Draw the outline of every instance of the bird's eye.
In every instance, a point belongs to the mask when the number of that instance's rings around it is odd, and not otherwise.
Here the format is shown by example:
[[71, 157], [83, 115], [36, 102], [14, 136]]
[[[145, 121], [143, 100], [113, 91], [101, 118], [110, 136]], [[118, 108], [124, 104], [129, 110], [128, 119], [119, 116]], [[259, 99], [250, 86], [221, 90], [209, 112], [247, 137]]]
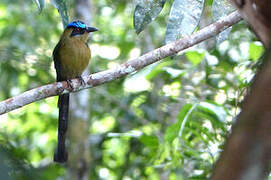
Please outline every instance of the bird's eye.
[[81, 28], [74, 28], [71, 34], [71, 36], [80, 35], [84, 34], [85, 30]]

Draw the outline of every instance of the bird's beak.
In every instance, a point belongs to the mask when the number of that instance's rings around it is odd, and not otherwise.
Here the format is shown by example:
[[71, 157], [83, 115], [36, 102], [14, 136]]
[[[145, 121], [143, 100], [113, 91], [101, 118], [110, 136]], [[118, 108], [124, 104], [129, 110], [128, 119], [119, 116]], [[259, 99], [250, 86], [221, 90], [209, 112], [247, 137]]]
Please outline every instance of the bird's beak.
[[88, 33], [98, 31], [98, 29], [94, 27], [87, 27], [87, 31]]

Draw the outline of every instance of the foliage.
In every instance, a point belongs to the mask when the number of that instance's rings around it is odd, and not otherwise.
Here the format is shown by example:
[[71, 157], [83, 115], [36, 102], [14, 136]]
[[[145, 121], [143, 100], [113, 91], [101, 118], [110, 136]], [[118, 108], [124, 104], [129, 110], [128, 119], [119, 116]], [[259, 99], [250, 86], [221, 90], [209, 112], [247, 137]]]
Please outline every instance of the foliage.
[[146, 1], [142, 0], [136, 5], [134, 13], [134, 27], [137, 33], [140, 33], [151, 21], [157, 17], [163, 8], [164, 4], [165, 4], [165, 0], [153, 1]]
[[167, 25], [167, 29], [165, 38], [165, 42], [168, 43], [172, 42], [183, 36], [189, 35], [190, 34], [195, 30], [198, 25], [202, 13], [204, 2], [204, 0], [175, 0], [172, 5], [169, 17], [169, 21]]
[[[184, 36], [190, 35], [199, 25], [200, 20], [206, 20], [203, 18], [201, 18], [204, 11], [204, 6], [205, 0], [174, 0], [173, 4], [172, 4], [166, 30], [165, 41], [166, 44], [174, 41]], [[134, 27], [137, 33], [139, 33], [152, 21], [156, 18], [163, 8], [166, 1], [165, 0], [155, 1], [148, 1], [140, 0], [137, 4], [134, 13]], [[214, 20], [216, 21], [232, 12], [234, 9], [229, 3], [228, 1], [224, 0], [217, 0], [212, 2], [211, 0], [206, 0], [206, 4], [209, 3], [212, 5], [212, 15]], [[222, 32], [217, 36], [217, 40], [219, 43], [225, 40], [228, 36], [232, 28], [228, 28], [228, 29]]]
[[[208, 47], [209, 41], [150, 66], [129, 77], [107, 84], [89, 90], [91, 103], [89, 109], [91, 116], [91, 124], [89, 128], [92, 160], [91, 179], [161, 179], [165, 176], [169, 179], [206, 179], [210, 174], [214, 163], [223, 147], [223, 143], [234, 119], [240, 110], [240, 102], [245, 94], [246, 89], [254, 74], [257, 61], [263, 53], [263, 47], [243, 22], [235, 26], [227, 39], [219, 44]], [[21, 1], [12, 1], [4, 0], [0, 6], [0, 81], [0, 99], [3, 100], [31, 88], [55, 81], [55, 74], [52, 64], [51, 53], [62, 31], [62, 25], [59, 19], [58, 11], [49, 2], [42, 8], [43, 1], [35, 1], [42, 12], [38, 13], [36, 4], [25, 0]], [[55, 179], [66, 176], [67, 170], [64, 166], [57, 165], [52, 162], [52, 157], [56, 142], [57, 115], [56, 96], [29, 105], [8, 114], [0, 116], [1, 127], [0, 132], [0, 169], [4, 175], [10, 174], [16, 179]], [[93, 56], [90, 67], [90, 72], [96, 72], [110, 68], [129, 59], [162, 45], [164, 41], [166, 28], [172, 20], [166, 20], [172, 17], [172, 10], [177, 2], [153, 1], [160, 6], [152, 5], [150, 8], [161, 8], [152, 11], [142, 10], [144, 18], [138, 17], [142, 27], [136, 27], [137, 32], [147, 28], [137, 36], [133, 26], [133, 10], [137, 11], [138, 3], [134, 4], [128, 1], [93, 0], [93, 23], [100, 31], [92, 36], [91, 47]], [[198, 17], [193, 29], [189, 33], [200, 27]], [[211, 7], [213, 1], [208, 1], [205, 7]], [[72, 6], [68, 4], [69, 13]], [[155, 19], [150, 25], [146, 25]]]

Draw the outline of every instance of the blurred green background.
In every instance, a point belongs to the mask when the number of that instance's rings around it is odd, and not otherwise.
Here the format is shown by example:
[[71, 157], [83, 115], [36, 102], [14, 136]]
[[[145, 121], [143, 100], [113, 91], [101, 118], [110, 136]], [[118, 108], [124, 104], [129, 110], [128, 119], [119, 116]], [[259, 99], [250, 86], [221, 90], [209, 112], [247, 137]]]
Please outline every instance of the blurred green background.
[[[241, 22], [233, 27], [228, 39], [217, 45], [214, 40], [209, 40], [176, 55], [146, 68], [125, 78], [84, 91], [89, 92], [89, 107], [86, 107], [89, 113], [88, 141], [91, 153], [87, 155], [91, 160], [91, 164], [88, 170], [90, 179], [179, 179], [205, 179], [209, 177], [214, 164], [222, 149], [226, 137], [236, 116], [240, 111], [240, 104], [257, 67], [257, 61], [263, 53], [264, 49], [262, 45], [248, 28], [245, 23]], [[52, 54], [53, 49], [58, 41], [63, 28], [57, 9], [48, 1], [40, 14], [34, 1], [24, 0], [2, 0], [0, 6], [0, 100], [4, 100], [30, 89], [43, 85], [55, 82], [55, 71], [53, 67]], [[73, 168], [51, 162], [57, 142], [57, 122], [58, 116], [57, 97], [52, 97], [31, 104], [6, 114], [0, 116], [0, 179], [68, 179], [67, 174]], [[168, 1], [159, 16], [144, 31], [137, 35], [133, 27], [133, 14], [135, 6], [134, 1], [108, 0], [91, 0], [92, 25], [100, 30], [91, 36], [92, 59], [89, 68], [91, 73], [102, 71], [117, 65], [163, 45], [170, 8], [172, 1]], [[74, 2], [68, 0], [68, 10], [71, 20], [74, 20]], [[208, 15], [202, 18], [210, 19]]]

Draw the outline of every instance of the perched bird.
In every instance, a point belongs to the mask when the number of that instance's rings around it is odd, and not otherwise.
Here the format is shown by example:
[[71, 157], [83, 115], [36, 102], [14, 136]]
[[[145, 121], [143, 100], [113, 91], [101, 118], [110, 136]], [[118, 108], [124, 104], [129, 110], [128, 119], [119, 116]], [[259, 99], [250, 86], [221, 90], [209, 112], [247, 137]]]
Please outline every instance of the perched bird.
[[[99, 30], [93, 27], [87, 27], [86, 24], [81, 21], [73, 21], [67, 25], [58, 43], [54, 49], [53, 54], [54, 66], [55, 64], [57, 82], [67, 80], [67, 84], [71, 83], [68, 80], [74, 78], [81, 78], [81, 75], [88, 65], [91, 57], [91, 52], [88, 46], [87, 42], [89, 33]], [[69, 102], [69, 94], [64, 94], [59, 96], [58, 103], [59, 112], [58, 131], [58, 144], [57, 149], [54, 155], [54, 161], [57, 162], [62, 163], [67, 161], [68, 155], [65, 148], [65, 142], [67, 127], [68, 120]]]

